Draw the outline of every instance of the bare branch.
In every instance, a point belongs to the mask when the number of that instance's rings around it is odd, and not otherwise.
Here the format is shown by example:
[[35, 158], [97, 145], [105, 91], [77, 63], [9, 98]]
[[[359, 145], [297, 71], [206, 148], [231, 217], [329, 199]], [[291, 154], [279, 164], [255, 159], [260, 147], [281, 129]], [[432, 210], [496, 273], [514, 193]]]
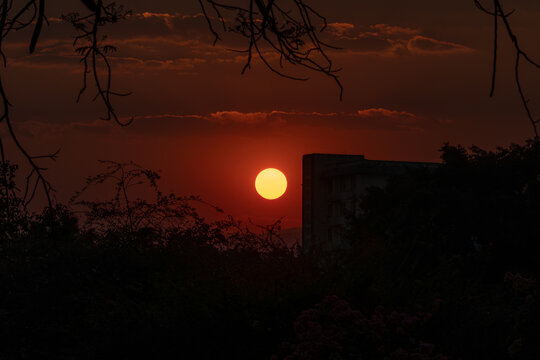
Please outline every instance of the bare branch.
[[531, 59], [527, 53], [519, 46], [518, 38], [515, 34], [508, 19], [514, 12], [514, 9], [506, 14], [499, 0], [493, 0], [493, 9], [491, 10], [487, 8], [478, 0], [474, 0], [475, 5], [482, 11], [494, 18], [494, 25], [493, 29], [494, 35], [493, 63], [490, 96], [493, 96], [495, 85], [497, 70], [497, 59], [498, 55], [497, 50], [499, 38], [498, 35], [498, 21], [499, 17], [503, 21], [504, 28], [514, 47], [515, 52], [514, 77], [517, 89], [528, 119], [533, 128], [534, 137], [539, 138], [539, 134], [537, 125], [540, 121], [540, 119], [535, 119], [529, 105], [529, 101], [526, 96], [521, 83], [520, 66], [522, 58], [529, 64], [537, 68], [540, 68], [540, 63], [537, 62]]
[[[212, 9], [215, 16], [223, 25], [224, 31], [239, 34], [248, 40], [247, 48], [243, 52], [247, 54], [247, 58], [241, 72], [242, 74], [250, 68], [255, 54], [270, 71], [282, 77], [295, 80], [307, 80], [308, 78], [290, 75], [283, 70], [284, 64], [297, 65], [330, 77], [335, 81], [340, 90], [339, 98], [342, 99], [343, 93], [343, 87], [336, 73], [341, 69], [335, 69], [325, 49], [334, 48], [321, 41], [318, 34], [328, 26], [325, 18], [302, 0], [289, 0], [290, 10], [286, 10], [275, 0], [249, 0], [248, 8], [219, 3], [213, 0], [198, 0], [208, 24], [210, 31], [214, 36], [214, 43], [221, 39], [213, 24], [214, 18], [209, 14], [208, 9]], [[273, 65], [269, 58], [270, 54], [277, 54], [279, 58], [279, 66]], [[234, 21], [225, 20], [222, 11], [231, 13], [234, 17]], [[316, 26], [315, 21], [321, 24]]]
[[[10, 114], [11, 103], [9, 101], [4, 87], [2, 74], [0, 74], [0, 105], [2, 112], [0, 119], [0, 123], [4, 123], [6, 127], [10, 138], [13, 142], [19, 152], [23, 155], [30, 167], [30, 170], [26, 178], [26, 185], [22, 200], [25, 207], [34, 198], [38, 187], [41, 185], [47, 200], [48, 205], [51, 209], [53, 207], [51, 193], [54, 189], [44, 176], [43, 171], [46, 169], [42, 167], [35, 161], [44, 159], [55, 160], [59, 151], [51, 154], [41, 155], [30, 155], [17, 137], [12, 125]], [[2, 57], [4, 68], [7, 66], [6, 58], [2, 47], [3, 41], [12, 30], [19, 30], [30, 26], [35, 22], [33, 33], [30, 42], [29, 50], [31, 54], [34, 52], [42, 30], [43, 23], [47, 21], [45, 15], [45, 0], [31, 0], [27, 2], [19, 9], [13, 9], [13, 1], [3, 0], [0, 5], [1, 12], [0, 19], [0, 56]], [[6, 158], [4, 152], [3, 144], [1, 144], [2, 152], [2, 163], [6, 164]], [[14, 16], [10, 17], [10, 10], [15, 10]]]
[[[71, 13], [66, 15], [62, 15], [62, 19], [67, 22], [72, 24], [74, 28], [78, 30], [80, 34], [74, 38], [74, 44], [75, 50], [81, 57], [81, 61], [83, 65], [83, 84], [77, 98], [77, 103], [87, 89], [89, 75], [93, 77], [93, 82], [97, 89], [97, 93], [94, 100], [99, 97], [106, 108], [107, 115], [102, 119], [107, 120], [112, 119], [121, 126], [129, 125], [133, 120], [133, 118], [126, 122], [120, 120], [113, 106], [112, 101], [112, 96], [127, 96], [131, 93], [121, 93], [112, 90], [112, 70], [111, 65], [107, 57], [108, 53], [116, 51], [115, 47], [104, 43], [106, 36], [100, 37], [100, 28], [108, 24], [112, 24], [126, 18], [131, 14], [131, 11], [125, 10], [123, 6], [112, 3], [106, 4], [101, 0], [97, 0], [97, 4], [90, 0], [81, 0], [91, 12], [89, 15], [81, 15], [78, 13]], [[102, 65], [105, 69], [105, 81], [101, 80], [100, 68]]]

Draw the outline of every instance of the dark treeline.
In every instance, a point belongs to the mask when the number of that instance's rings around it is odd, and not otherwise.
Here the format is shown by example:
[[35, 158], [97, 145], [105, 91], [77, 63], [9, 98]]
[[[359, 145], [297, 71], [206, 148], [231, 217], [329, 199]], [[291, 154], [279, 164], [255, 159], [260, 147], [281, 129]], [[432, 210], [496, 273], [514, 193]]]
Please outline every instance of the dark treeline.
[[[434, 171], [416, 170], [405, 176], [392, 178], [385, 189], [371, 188], [361, 201], [361, 214], [351, 220], [350, 249], [342, 253], [303, 255], [299, 248], [288, 249], [280, 240], [275, 225], [258, 234], [228, 216], [220, 221], [209, 221], [198, 215], [193, 203], [203, 203], [197, 198], [162, 194], [157, 187], [158, 174], [131, 164], [105, 163], [105, 171], [90, 179], [68, 207], [60, 205], [37, 214], [28, 214], [16, 190], [14, 165], [2, 163], [0, 215], [0, 359], [169, 359], [540, 359], [540, 260], [540, 142], [532, 141], [491, 152], [446, 145], [441, 150], [442, 166]], [[94, 186], [112, 186], [111, 199], [102, 202], [83, 200]], [[130, 199], [133, 185], [147, 184], [153, 192], [152, 199]]]

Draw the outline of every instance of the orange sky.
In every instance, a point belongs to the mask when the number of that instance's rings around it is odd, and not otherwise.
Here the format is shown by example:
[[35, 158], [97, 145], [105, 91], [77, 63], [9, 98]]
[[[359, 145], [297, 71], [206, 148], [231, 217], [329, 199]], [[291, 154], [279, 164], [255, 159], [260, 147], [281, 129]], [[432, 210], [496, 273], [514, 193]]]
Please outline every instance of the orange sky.
[[[478, 11], [471, 0], [449, 2], [419, 1], [307, 1], [328, 16], [327, 41], [344, 49], [328, 52], [342, 70], [340, 76], [345, 89], [343, 101], [339, 102], [339, 92], [332, 80], [320, 74], [298, 73], [311, 76], [308, 82], [296, 82], [273, 75], [257, 61], [244, 76], [239, 75], [245, 58], [228, 48], [242, 49], [245, 44], [238, 37], [228, 36], [214, 47], [196, 1], [130, 1], [124, 3], [134, 11], [129, 19], [106, 30], [118, 52], [112, 56], [114, 89], [134, 93], [115, 102], [117, 110], [121, 117], [135, 117], [135, 123], [125, 128], [98, 119], [104, 114], [102, 104], [91, 101], [90, 91], [78, 105], [74, 100], [81, 84], [82, 70], [71, 44], [72, 29], [56, 20], [74, 2], [65, 0], [52, 4], [47, 13], [51, 20], [33, 57], [25, 53], [30, 33], [20, 33], [5, 46], [8, 59], [6, 83], [8, 94], [14, 106], [13, 119], [22, 141], [34, 154], [61, 148], [59, 161], [48, 165], [48, 173], [57, 190], [57, 199], [64, 202], [83, 184], [85, 177], [99, 171], [98, 159], [135, 162], [149, 168], [162, 170], [162, 189], [184, 195], [199, 195], [236, 217], [266, 224], [284, 215], [286, 227], [301, 226], [301, 156], [306, 153], [321, 152], [363, 154], [369, 159], [424, 161], [438, 161], [438, 150], [445, 141], [490, 148], [523, 140], [532, 133], [519, 101], [512, 78], [513, 55], [508, 40], [501, 43], [500, 74], [495, 98], [489, 99], [491, 39], [491, 19]], [[540, 2], [520, 0], [511, 2], [518, 11], [511, 18], [522, 45], [533, 57], [540, 58], [538, 45]], [[288, 192], [277, 201], [264, 200], [255, 193], [253, 182], [258, 172], [267, 167], [280, 168], [289, 178]], [[524, 68], [524, 84], [535, 110], [540, 102], [540, 73]], [[14, 150], [9, 148], [12, 158], [18, 158]]]

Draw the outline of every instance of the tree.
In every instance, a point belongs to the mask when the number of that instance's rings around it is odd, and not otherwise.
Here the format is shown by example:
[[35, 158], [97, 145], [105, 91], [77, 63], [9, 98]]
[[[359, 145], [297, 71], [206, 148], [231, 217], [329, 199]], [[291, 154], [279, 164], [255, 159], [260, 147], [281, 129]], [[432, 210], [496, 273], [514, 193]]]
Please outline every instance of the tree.
[[[157, 183], [160, 178], [158, 172], [144, 168], [134, 163], [120, 163], [112, 161], [100, 161], [104, 166], [103, 170], [96, 175], [88, 177], [85, 186], [71, 198], [71, 204], [82, 208], [82, 214], [85, 219], [85, 231], [99, 242], [103, 242], [116, 247], [131, 246], [138, 248], [181, 247], [190, 242], [196, 242], [198, 246], [202, 245], [214, 247], [224, 251], [235, 250], [269, 254], [288, 253], [295, 252], [295, 248], [289, 249], [279, 234], [281, 227], [281, 219], [272, 224], [265, 226], [251, 224], [261, 230], [258, 234], [250, 230], [248, 226], [230, 216], [214, 221], [208, 221], [198, 214], [196, 204], [208, 207], [222, 215], [223, 210], [195, 196], [177, 196], [173, 193], [161, 193]], [[112, 196], [105, 200], [85, 200], [87, 193], [94, 187], [112, 185]]]
[[[164, 194], [158, 189], [157, 181], [160, 177], [157, 172], [143, 168], [137, 164], [131, 163], [124, 164], [111, 161], [101, 161], [105, 167], [102, 172], [94, 176], [89, 177], [84, 188], [72, 197], [71, 202], [76, 205], [81, 205], [87, 209], [84, 213], [87, 227], [99, 237], [104, 239], [113, 238], [117, 245], [131, 244], [136, 245], [137, 240], [144, 238], [150, 241], [164, 241], [168, 232], [181, 233], [202, 225], [203, 221], [188, 201], [199, 200], [194, 197], [178, 197], [173, 194]], [[94, 201], [81, 199], [89, 188], [113, 182], [113, 194], [109, 200], [101, 201]], [[140, 196], [134, 198], [134, 187], [147, 186], [151, 191], [150, 197], [155, 198], [149, 201]], [[138, 244], [141, 245], [150, 246], [158, 244]]]
[[405, 279], [429, 281], [436, 273], [440, 283], [432, 286], [445, 286], [441, 278], [446, 277], [445, 281], [480, 279], [485, 285], [509, 271], [540, 275], [540, 268], [534, 254], [540, 251], [540, 231], [535, 225], [540, 215], [540, 140], [530, 140], [524, 145], [514, 145], [488, 152], [473, 146], [468, 152], [464, 147], [446, 145], [441, 148], [443, 164], [434, 171], [415, 171], [406, 176], [391, 179], [385, 189], [373, 188], [362, 198], [361, 205], [363, 212], [353, 223], [353, 248], [384, 260], [385, 265], [381, 266], [388, 275], [389, 289], [411, 286]]

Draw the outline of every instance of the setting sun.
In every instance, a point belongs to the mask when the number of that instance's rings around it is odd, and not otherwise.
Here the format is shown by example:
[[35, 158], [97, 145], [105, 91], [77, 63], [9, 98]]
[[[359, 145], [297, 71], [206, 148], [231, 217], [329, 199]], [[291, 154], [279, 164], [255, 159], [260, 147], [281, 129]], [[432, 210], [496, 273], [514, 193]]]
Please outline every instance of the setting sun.
[[282, 196], [285, 192], [287, 188], [287, 180], [284, 174], [280, 170], [273, 168], [267, 168], [259, 173], [256, 178], [255, 183], [255, 187], [258, 194], [262, 197], [269, 200], [273, 200], [278, 198]]

